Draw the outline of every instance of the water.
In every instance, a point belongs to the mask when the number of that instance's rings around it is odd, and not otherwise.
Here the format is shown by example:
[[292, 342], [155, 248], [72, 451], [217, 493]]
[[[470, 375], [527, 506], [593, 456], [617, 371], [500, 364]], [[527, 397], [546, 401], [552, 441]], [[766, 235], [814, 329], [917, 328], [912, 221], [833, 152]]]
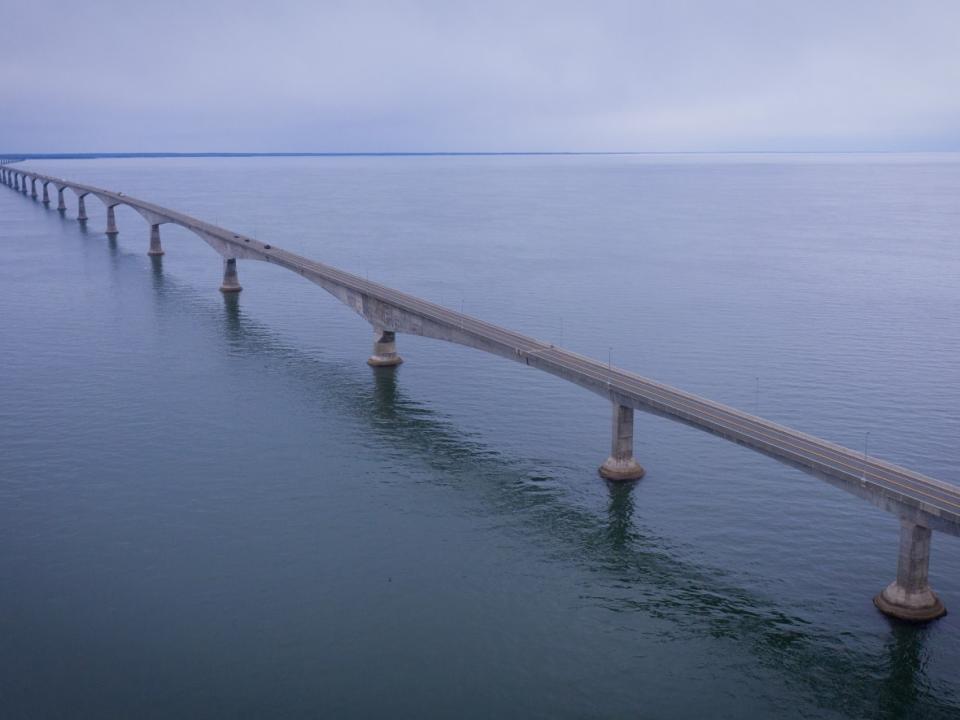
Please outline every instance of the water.
[[[960, 541], [935, 534], [930, 581], [953, 614], [924, 629], [890, 625], [870, 600], [895, 575], [896, 518], [798, 471], [693, 429], [638, 414], [636, 452], [649, 475], [635, 487], [609, 487], [595, 476], [609, 445], [609, 408], [603, 400], [550, 376], [463, 348], [401, 335], [402, 368], [376, 373], [364, 364], [373, 340], [368, 326], [323, 291], [276, 267], [240, 261], [240, 299], [219, 296], [220, 259], [191, 233], [164, 225], [162, 262], [147, 258], [148, 227], [132, 210], [119, 209], [117, 243], [104, 239], [105, 211], [91, 196], [87, 229], [75, 223], [75, 199], [65, 217], [0, 187], [0, 634], [0, 704], [5, 718], [495, 716], [530, 717], [957, 717], [960, 707]], [[946, 481], [960, 483], [959, 156], [751, 156], [163, 159], [30, 162], [30, 167], [148, 199], [583, 353], [859, 449], [869, 436], [869, 452]]]

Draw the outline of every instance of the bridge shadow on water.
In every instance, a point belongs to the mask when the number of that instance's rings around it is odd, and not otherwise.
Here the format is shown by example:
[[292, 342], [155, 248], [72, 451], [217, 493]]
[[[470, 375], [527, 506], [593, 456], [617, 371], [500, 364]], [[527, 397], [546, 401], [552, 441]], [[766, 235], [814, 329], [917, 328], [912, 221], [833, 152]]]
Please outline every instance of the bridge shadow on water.
[[[380, 443], [398, 450], [406, 460], [420, 462], [435, 471], [437, 485], [478, 498], [483, 506], [504, 519], [554, 562], [572, 564], [590, 573], [595, 593], [582, 599], [614, 613], [640, 613], [666, 622], [669, 639], [722, 638], [742, 647], [742, 651], [825, 710], [855, 717], [915, 718], [957, 717], [957, 699], [952, 688], [935, 685], [926, 674], [926, 629], [893, 624], [882, 652], [870, 652], [851, 634], [822, 630], [810, 621], [780, 610], [773, 602], [728, 581], [723, 572], [684, 561], [671, 552], [670, 543], [637, 523], [631, 485], [608, 485], [609, 499], [605, 516], [578, 507], [533, 461], [504, 456], [461, 431], [441, 414], [405, 396], [397, 369], [371, 369], [372, 375], [303, 351], [244, 313], [238, 295], [226, 295], [220, 303], [164, 275], [162, 258], [151, 258], [150, 271], [159, 311], [182, 311], [184, 303], [191, 303], [190, 318], [209, 326], [230, 353], [263, 361], [297, 386], [303, 395], [325, 405], [333, 405], [371, 427]], [[112, 240], [108, 248], [115, 267], [143, 272], [142, 256], [120, 250]], [[590, 473], [584, 481], [603, 482]]]

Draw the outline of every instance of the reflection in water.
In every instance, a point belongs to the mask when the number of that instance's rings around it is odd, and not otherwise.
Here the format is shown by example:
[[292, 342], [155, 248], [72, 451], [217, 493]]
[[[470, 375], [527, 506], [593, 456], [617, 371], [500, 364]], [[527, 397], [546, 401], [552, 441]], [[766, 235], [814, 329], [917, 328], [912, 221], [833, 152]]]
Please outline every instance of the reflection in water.
[[225, 329], [225, 336], [232, 346], [238, 343], [242, 336], [242, 328], [240, 310], [239, 297], [240, 293], [232, 292], [228, 293], [221, 293], [224, 305]]
[[163, 289], [164, 284], [163, 265], [163, 260], [162, 256], [148, 256], [151, 267], [151, 276], [154, 289], [159, 291]]
[[607, 538], [611, 548], [617, 551], [622, 551], [628, 548], [637, 538], [633, 528], [633, 517], [634, 513], [633, 490], [635, 486], [634, 482], [620, 483], [605, 481], [608, 488], [610, 499], [608, 510]]
[[[679, 559], [667, 542], [636, 523], [632, 484], [608, 484], [609, 504], [602, 518], [570, 502], [561, 488], [534, 480], [540, 471], [522, 460], [506, 457], [474, 440], [435, 411], [405, 397], [396, 368], [374, 370], [372, 384], [366, 375], [305, 353], [243, 314], [238, 294], [223, 295], [223, 308], [215, 309], [163, 277], [161, 257], [150, 257], [158, 310], [181, 310], [184, 303], [194, 304], [199, 321], [210, 323], [234, 355], [275, 361], [276, 368], [291, 376], [306, 396], [315, 396], [319, 405], [333, 405], [374, 427], [379, 441], [402, 450], [401, 457], [423, 463], [437, 471], [435, 483], [475, 495], [558, 562], [575, 563], [591, 572], [595, 596], [586, 599], [615, 613], [637, 612], [670, 622], [670, 636], [693, 638], [708, 636], [728, 639], [772, 671], [780, 673], [785, 683], [805, 690], [819, 706], [854, 716], [889, 717], [948, 716], [955, 708], [950, 691], [930, 685], [923, 665], [925, 632], [906, 626], [894, 626], [887, 654], [877, 656], [856, 647], [850, 639], [820, 630], [803, 618], [787, 614], [763, 598], [734, 585], [719, 572]], [[584, 481], [599, 482], [592, 473]]]
[[[887, 717], [901, 719], [921, 717], [928, 709], [926, 705], [930, 702], [932, 690], [925, 674], [927, 655], [924, 645], [928, 634], [929, 627], [918, 627], [894, 621], [891, 625], [891, 635], [887, 644], [888, 654], [887, 677], [881, 688], [880, 703]], [[943, 709], [949, 712], [948, 707], [944, 704]]]

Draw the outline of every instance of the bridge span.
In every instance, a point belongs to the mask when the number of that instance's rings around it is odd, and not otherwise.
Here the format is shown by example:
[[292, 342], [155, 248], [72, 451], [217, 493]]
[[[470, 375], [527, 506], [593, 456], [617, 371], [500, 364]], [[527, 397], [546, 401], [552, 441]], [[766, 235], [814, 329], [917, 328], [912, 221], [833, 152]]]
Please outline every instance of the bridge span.
[[138, 212], [149, 225], [148, 255], [163, 255], [159, 226], [170, 223], [188, 229], [213, 248], [225, 261], [221, 292], [240, 292], [237, 259], [262, 261], [284, 267], [317, 284], [366, 319], [374, 329], [373, 353], [367, 362], [376, 367], [392, 367], [403, 362], [396, 349], [396, 333], [416, 334], [478, 349], [548, 372], [608, 399], [613, 407], [611, 453], [598, 470], [609, 481], [639, 480], [645, 472], [633, 455], [633, 422], [635, 409], [677, 421], [745, 446], [810, 473], [900, 517], [901, 525], [897, 578], [873, 599], [880, 611], [899, 619], [921, 623], [942, 616], [947, 611], [927, 581], [932, 530], [960, 536], [960, 488], [681, 390], [444, 307], [164, 207], [117, 192], [5, 165], [0, 165], [0, 181], [36, 201], [40, 184], [43, 204], [50, 206], [49, 185], [57, 189], [57, 211], [66, 212], [64, 194], [68, 189], [77, 197], [78, 221], [87, 221], [84, 199], [92, 194], [107, 207], [107, 236], [118, 234], [114, 209], [122, 204]]

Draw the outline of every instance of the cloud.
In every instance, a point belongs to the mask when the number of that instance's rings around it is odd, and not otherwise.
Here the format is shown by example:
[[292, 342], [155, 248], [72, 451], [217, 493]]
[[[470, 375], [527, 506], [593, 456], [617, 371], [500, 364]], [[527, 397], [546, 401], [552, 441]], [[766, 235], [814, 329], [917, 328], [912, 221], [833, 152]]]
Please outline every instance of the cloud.
[[768, 1], [500, 2], [468, 3], [398, 0], [391, 2], [177, 2], [143, 4], [102, 0], [78, 4], [52, 1], [8, 6], [0, 62], [0, 151], [169, 151], [670, 150], [960, 149], [960, 47], [954, 31], [960, 24], [960, 2], [941, 2], [792, 2]]

